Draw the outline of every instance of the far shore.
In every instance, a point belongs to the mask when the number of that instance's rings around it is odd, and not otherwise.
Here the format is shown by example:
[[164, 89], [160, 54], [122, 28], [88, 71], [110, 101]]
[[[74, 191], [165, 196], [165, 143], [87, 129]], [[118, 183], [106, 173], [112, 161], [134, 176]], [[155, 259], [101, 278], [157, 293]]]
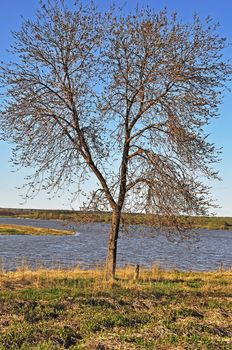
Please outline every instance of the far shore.
[[[53, 210], [31, 209], [24, 209], [0, 208], [0, 218], [14, 218], [21, 219], [44, 220], [55, 220], [80, 223], [111, 223], [111, 212], [93, 211], [87, 212], [83, 211], [65, 210]], [[232, 217], [205, 216], [185, 217], [180, 217], [180, 222], [186, 222], [186, 218], [191, 225], [193, 229], [222, 230], [232, 231]], [[158, 219], [155, 215], [149, 214], [127, 213], [123, 213], [121, 221], [125, 225], [130, 225], [159, 226]], [[55, 234], [55, 232], [50, 232], [51, 234]], [[71, 234], [68, 230], [69, 234]]]

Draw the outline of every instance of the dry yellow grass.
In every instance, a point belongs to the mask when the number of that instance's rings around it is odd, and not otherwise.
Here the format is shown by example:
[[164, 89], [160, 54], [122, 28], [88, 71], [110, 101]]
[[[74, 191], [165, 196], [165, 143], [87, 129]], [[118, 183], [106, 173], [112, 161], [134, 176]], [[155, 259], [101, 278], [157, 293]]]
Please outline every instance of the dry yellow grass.
[[[165, 270], [155, 266], [151, 269], [140, 269], [138, 282], [134, 280], [135, 268], [132, 266], [125, 266], [127, 267], [117, 269], [116, 282], [124, 287], [132, 288], [131, 286], [138, 287], [142, 284], [146, 284], [148, 286], [154, 282], [160, 282], [165, 281], [165, 283], [172, 282], [186, 282], [194, 280], [197, 282], [201, 281], [203, 285], [200, 290], [207, 292], [212, 287], [212, 283], [214, 283], [214, 290], [222, 290], [223, 284], [216, 282], [219, 280], [223, 279], [228, 282], [224, 284], [225, 288], [232, 288], [232, 269], [223, 272], [219, 271], [205, 272], [195, 272], [191, 271], [187, 272], [183, 272], [176, 270]], [[62, 280], [71, 279], [80, 279], [85, 280], [93, 279], [94, 283], [92, 287], [106, 288], [115, 283], [115, 281], [106, 281], [104, 274], [104, 269], [97, 267], [96, 269], [84, 270], [78, 267], [69, 269], [52, 269], [52, 270], [41, 268], [34, 270], [29, 269], [27, 265], [23, 264], [22, 266], [18, 267], [16, 271], [0, 271], [0, 288], [2, 287], [11, 285], [14, 289], [28, 287], [29, 285], [32, 287], [41, 287], [39, 286], [50, 282], [57, 283]], [[190, 290], [188, 284], [186, 284], [181, 287], [185, 290]]]

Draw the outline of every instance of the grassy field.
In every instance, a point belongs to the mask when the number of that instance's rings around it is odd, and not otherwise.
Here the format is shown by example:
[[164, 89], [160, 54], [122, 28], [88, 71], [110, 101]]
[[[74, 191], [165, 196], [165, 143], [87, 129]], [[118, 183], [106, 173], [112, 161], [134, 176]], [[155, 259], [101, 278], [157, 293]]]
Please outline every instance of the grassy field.
[[[36, 219], [40, 219], [69, 220], [79, 222], [99, 222], [110, 223], [111, 219], [111, 212], [85, 212], [81, 211], [61, 210], [45, 210], [23, 209], [0, 209], [0, 217], [14, 217]], [[205, 229], [232, 230], [232, 217], [193, 217], [188, 219], [191, 220], [193, 227], [197, 229]], [[134, 214], [124, 213], [122, 216], [122, 224], [131, 224], [152, 225], [156, 226], [156, 218], [148, 214]]]
[[0, 224], [0, 235], [71, 235], [75, 232], [67, 230], [59, 230], [47, 228], [33, 227], [29, 226], [25, 226], [6, 224]]
[[156, 267], [150, 270], [141, 271], [140, 278], [137, 282], [133, 280], [133, 269], [128, 267], [118, 271], [116, 280], [112, 282], [106, 282], [102, 277], [103, 271], [99, 270], [91, 271], [72, 270], [66, 271], [50, 271], [46, 270], [30, 271], [23, 269], [13, 272], [0, 272], [0, 300], [1, 304], [0, 313], [0, 349], [22, 349], [53, 350], [58, 349], [109, 350], [118, 349], [125, 350], [141, 349], [160, 350], [171, 349], [202, 350], [207, 349], [211, 350], [232, 349], [232, 271], [208, 273], [202, 273], [170, 271], [163, 271]]

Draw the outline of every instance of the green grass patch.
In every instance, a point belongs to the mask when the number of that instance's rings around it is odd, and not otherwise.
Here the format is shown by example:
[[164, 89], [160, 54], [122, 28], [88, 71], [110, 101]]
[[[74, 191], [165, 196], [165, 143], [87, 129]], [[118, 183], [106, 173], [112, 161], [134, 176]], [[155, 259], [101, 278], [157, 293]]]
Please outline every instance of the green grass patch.
[[49, 235], [72, 235], [74, 232], [70, 230], [61, 230], [46, 228], [27, 226], [16, 225], [6, 224], [0, 224], [0, 235]]
[[0, 350], [11, 349], [17, 350], [22, 349], [58, 350], [62, 349], [79, 350], [119, 350], [190, 349], [195, 350], [209, 349], [227, 350], [232, 349], [232, 272], [198, 273], [191, 272], [142, 271], [138, 281], [133, 281], [133, 272], [130, 268], [118, 271], [117, 280], [112, 282], [105, 281], [100, 270], [92, 271], [71, 270], [67, 271], [50, 271], [46, 270], [30, 271], [2, 272], [0, 276]]

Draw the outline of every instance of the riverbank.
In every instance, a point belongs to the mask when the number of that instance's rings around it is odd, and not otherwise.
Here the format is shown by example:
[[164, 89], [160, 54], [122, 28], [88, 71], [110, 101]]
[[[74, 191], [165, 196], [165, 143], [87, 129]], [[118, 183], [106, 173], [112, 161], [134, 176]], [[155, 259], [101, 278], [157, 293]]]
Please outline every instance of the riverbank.
[[48, 228], [45, 228], [30, 226], [16, 225], [8, 224], [0, 224], [0, 235], [36, 235], [40, 236], [45, 235], [70, 235], [74, 234], [74, 232], [70, 230], [60, 230]]
[[[97, 222], [104, 223], [111, 223], [111, 212], [86, 212], [82, 211], [62, 210], [50, 210], [28, 209], [12, 209], [2, 208], [0, 211], [0, 217], [9, 217], [33, 219], [54, 220], [64, 220], [81, 223]], [[196, 229], [223, 230], [232, 230], [232, 217], [205, 217], [194, 217], [188, 218], [188, 221], [192, 223], [192, 227]], [[156, 226], [158, 221], [156, 219], [154, 215], [145, 214], [141, 214], [123, 213], [122, 218], [122, 223], [126, 225], [128, 224], [135, 225], [151, 225]]]
[[139, 281], [133, 281], [134, 268], [125, 268], [117, 271], [117, 279], [112, 282], [106, 282], [102, 277], [103, 271], [99, 270], [85, 271], [80, 270], [56, 271], [45, 270], [31, 271], [24, 269], [6, 273], [2, 271], [0, 275], [0, 300], [1, 304], [0, 319], [0, 349], [39, 349], [43, 350], [78, 349], [93, 350], [146, 349], [150, 350], [187, 349], [197, 350], [208, 349], [232, 349], [232, 271], [204, 273], [164, 271], [155, 266], [152, 270], [141, 270]]

